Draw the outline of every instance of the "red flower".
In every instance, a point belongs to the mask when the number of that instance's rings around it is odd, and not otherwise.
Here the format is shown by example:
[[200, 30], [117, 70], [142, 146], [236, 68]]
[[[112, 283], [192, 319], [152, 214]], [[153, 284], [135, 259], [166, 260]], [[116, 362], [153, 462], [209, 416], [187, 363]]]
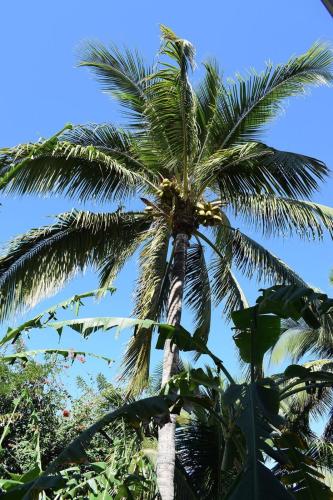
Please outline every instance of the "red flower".
[[63, 417], [68, 418], [70, 415], [70, 411], [66, 409], [64, 409], [63, 412]]

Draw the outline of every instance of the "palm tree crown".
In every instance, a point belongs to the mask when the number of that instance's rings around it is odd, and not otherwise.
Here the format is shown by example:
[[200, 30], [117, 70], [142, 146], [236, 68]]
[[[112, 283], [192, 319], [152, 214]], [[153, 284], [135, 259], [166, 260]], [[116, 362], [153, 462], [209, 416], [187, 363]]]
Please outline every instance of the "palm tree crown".
[[[246, 305], [246, 299], [232, 271], [232, 265], [250, 278], [256, 273], [263, 279], [281, 283], [303, 283], [288, 266], [251, 238], [232, 227], [227, 215], [231, 214], [246, 221], [266, 235], [277, 235], [297, 232], [306, 238], [321, 237], [325, 228], [333, 235], [333, 210], [306, 200], [329, 172], [321, 161], [305, 155], [277, 150], [258, 140], [262, 130], [280, 111], [283, 99], [305, 92], [307, 85], [329, 84], [332, 80], [332, 52], [325, 45], [315, 44], [304, 54], [275, 67], [269, 64], [262, 73], [251, 72], [246, 78], [238, 75], [235, 81], [224, 82], [215, 61], [204, 63], [205, 74], [200, 86], [193, 88], [188, 77], [195, 66], [193, 46], [188, 41], [178, 38], [168, 27], [161, 26], [162, 42], [157, 64], [147, 68], [138, 54], [88, 43], [80, 64], [93, 70], [107, 93], [111, 93], [125, 109], [128, 117], [126, 130], [109, 125], [68, 126], [50, 139], [1, 150], [0, 163], [0, 187], [7, 193], [61, 194], [81, 199], [124, 203], [131, 197], [140, 196], [145, 207], [142, 211], [128, 212], [120, 209], [112, 213], [96, 213], [76, 211], [59, 215], [55, 224], [31, 231], [11, 241], [0, 261], [0, 315], [2, 320], [18, 308], [31, 306], [60, 287], [77, 272], [92, 264], [99, 272], [101, 287], [108, 287], [125, 262], [140, 247], [139, 274], [134, 312], [137, 317], [159, 320], [164, 314], [168, 297], [170, 269], [174, 258], [169, 243], [180, 232], [192, 239], [187, 255], [185, 285], [185, 302], [195, 310], [196, 333], [206, 339], [209, 331], [212, 299], [217, 305], [224, 300], [226, 313]], [[138, 330], [129, 343], [125, 357], [124, 375], [133, 377], [132, 392], [141, 390], [147, 382], [152, 331]], [[203, 243], [210, 248], [214, 256], [206, 266]]]

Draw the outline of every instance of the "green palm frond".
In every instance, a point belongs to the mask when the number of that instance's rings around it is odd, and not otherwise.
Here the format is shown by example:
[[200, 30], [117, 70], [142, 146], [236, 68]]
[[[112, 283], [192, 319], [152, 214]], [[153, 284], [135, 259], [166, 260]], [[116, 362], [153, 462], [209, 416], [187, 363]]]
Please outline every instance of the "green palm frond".
[[[167, 280], [168, 282], [168, 270], [167, 259], [169, 240], [170, 237], [168, 228], [162, 219], [155, 222], [147, 233], [147, 239], [140, 255], [140, 265], [139, 278], [137, 286], [135, 299], [134, 316], [139, 319], [147, 319], [158, 321], [161, 317], [166, 306], [168, 291]], [[123, 378], [130, 379], [130, 383], [128, 387], [128, 394], [135, 394], [140, 392], [147, 386], [149, 377], [151, 343], [152, 339], [153, 327], [147, 328], [141, 328], [139, 327], [134, 329], [134, 334], [131, 338], [127, 346], [124, 356], [122, 375]]]
[[316, 43], [303, 55], [291, 58], [286, 64], [280, 64], [276, 66], [269, 64], [263, 72], [258, 74], [253, 69], [248, 79], [238, 75], [236, 82], [230, 82], [221, 94], [219, 105], [220, 113], [220, 141], [216, 149], [226, 147], [233, 143], [256, 139], [264, 126], [281, 112], [284, 99], [300, 94], [304, 94], [309, 85], [317, 85], [328, 84], [332, 82], [332, 74], [333, 54], [329, 47], [322, 43]]
[[329, 207], [312, 202], [278, 197], [271, 195], [250, 195], [236, 196], [230, 205], [236, 217], [240, 216], [249, 224], [257, 230], [261, 230], [265, 236], [297, 235], [308, 239], [321, 238], [325, 228], [333, 235], [333, 209]]
[[192, 484], [202, 499], [213, 498], [217, 498], [216, 494], [217, 480], [220, 466], [219, 459], [220, 452], [218, 438], [218, 433], [215, 426], [205, 424], [204, 422], [194, 421], [190, 424], [178, 428], [176, 434], [176, 446], [178, 459], [188, 473]]
[[220, 305], [221, 302], [224, 301], [224, 306], [223, 313], [226, 315], [227, 319], [230, 319], [231, 312], [249, 307], [249, 305], [245, 295], [235, 276], [224, 259], [213, 259], [212, 261], [210, 271], [212, 278], [212, 294], [216, 306]]
[[221, 89], [221, 77], [218, 66], [216, 61], [207, 61], [204, 65], [206, 71], [204, 79], [196, 90], [197, 108], [197, 121], [199, 133], [200, 147], [200, 153], [197, 161], [200, 162], [200, 159], [205, 156], [206, 149], [210, 150], [210, 144], [215, 142], [221, 138], [213, 135], [217, 131], [214, 123], [217, 118], [218, 104], [218, 100]]
[[330, 411], [328, 420], [325, 426], [325, 428], [323, 434], [323, 438], [327, 441], [333, 445], [333, 409], [330, 410]]
[[328, 469], [332, 471], [333, 467], [333, 443], [326, 440], [321, 439], [317, 439], [312, 442], [309, 442], [310, 456], [316, 460], [316, 465], [320, 467]]
[[210, 329], [211, 315], [211, 294], [208, 271], [206, 265], [203, 246], [199, 242], [189, 247], [187, 255], [186, 272], [184, 296], [185, 302], [193, 311], [195, 316], [194, 320], [195, 320], [194, 326], [195, 330], [194, 334], [198, 336], [206, 342], [208, 339]]
[[187, 191], [188, 175], [188, 168], [190, 161], [195, 155], [198, 146], [196, 116], [196, 99], [188, 75], [188, 68], [194, 66], [194, 47], [187, 41], [178, 37], [168, 28], [161, 26], [162, 39], [161, 56], [165, 55], [176, 61], [176, 66], [162, 63], [162, 67], [151, 76], [152, 82], [148, 90], [149, 100], [149, 105], [146, 112], [149, 116], [150, 124], [150, 133], [154, 141], [162, 151], [165, 141], [172, 158], [178, 162], [178, 172], [183, 177], [185, 193]]
[[183, 73], [187, 73], [190, 67], [193, 70], [195, 66], [195, 49], [193, 45], [188, 40], [178, 37], [170, 28], [165, 25], [161, 24], [160, 26], [162, 42], [162, 47], [160, 51], [161, 53], [166, 55], [175, 61]]
[[251, 278], [256, 274], [258, 281], [262, 280], [276, 284], [297, 284], [301, 286], [306, 286], [306, 283], [286, 264], [280, 259], [274, 255], [261, 245], [243, 233], [236, 229], [233, 233], [231, 243], [232, 247], [233, 263], [239, 270], [249, 278]]
[[286, 357], [290, 357], [293, 362], [298, 362], [306, 353], [323, 357], [333, 357], [333, 343], [332, 339], [333, 321], [332, 313], [325, 314], [321, 320], [322, 326], [317, 329], [312, 329], [302, 321], [290, 321], [284, 326], [285, 330], [271, 350], [271, 362], [278, 363]]
[[88, 42], [85, 46], [80, 55], [80, 59], [79, 66], [89, 67], [96, 75], [101, 84], [104, 91], [111, 94], [121, 103], [130, 114], [133, 119], [133, 124], [141, 128], [145, 124], [146, 90], [150, 82], [148, 77], [151, 73], [151, 69], [145, 65], [140, 55], [127, 49], [120, 51], [116, 46], [112, 46], [108, 49], [100, 43]]
[[209, 273], [211, 281], [211, 294], [217, 307], [224, 299], [224, 312], [229, 320], [230, 315], [233, 310], [243, 309], [248, 307], [248, 303], [243, 291], [231, 269], [232, 260], [233, 256], [232, 251], [232, 234], [233, 228], [231, 228], [228, 218], [224, 215], [224, 220], [225, 224], [215, 227], [215, 243], [201, 233], [197, 232], [198, 237], [207, 243], [214, 252], [214, 257], [211, 262], [209, 269]]
[[91, 124], [83, 126], [76, 126], [69, 130], [60, 136], [60, 140], [67, 141], [73, 144], [84, 146], [93, 146], [106, 154], [112, 158], [118, 161], [135, 174], [147, 174], [148, 178], [152, 176], [153, 172], [147, 168], [147, 163], [140, 162], [140, 156], [142, 144], [136, 135], [124, 129], [116, 128], [110, 124]]
[[218, 187], [223, 199], [231, 202], [236, 193], [240, 195], [255, 194], [276, 194], [293, 198], [309, 196], [314, 190], [318, 189], [318, 182], [323, 180], [328, 174], [328, 170], [324, 163], [314, 158], [301, 154], [283, 151], [272, 148], [262, 143], [254, 142], [248, 142], [244, 144], [236, 145], [218, 151], [198, 164], [195, 170], [195, 180], [205, 187], [209, 187], [217, 191]]
[[139, 246], [142, 237], [150, 225], [145, 215], [138, 213], [97, 213], [73, 211], [59, 215], [55, 224], [36, 229], [14, 239], [7, 248], [5, 253], [0, 259], [0, 284], [1, 292], [0, 319], [4, 318], [18, 309], [32, 307], [42, 299], [53, 294], [78, 271], [83, 272], [88, 264], [97, 268], [108, 258], [116, 263], [133, 239], [137, 241]]
[[270, 358], [272, 363], [279, 363], [287, 357], [295, 361], [303, 356], [304, 353], [312, 350], [313, 345], [317, 343], [318, 333], [316, 330], [312, 330], [306, 325], [292, 321], [285, 325], [285, 330], [279, 338], [275, 345], [273, 346]]
[[[0, 158], [0, 162], [3, 166], [3, 179], [7, 179], [5, 186], [8, 193], [17, 193], [21, 194], [32, 193], [36, 194], [63, 193], [70, 197], [78, 197], [82, 200], [95, 199], [102, 201], [116, 199], [122, 199], [148, 187], [154, 189], [154, 185], [150, 182], [138, 160], [125, 150], [125, 145], [128, 137], [115, 129], [104, 130], [104, 135], [107, 131], [108, 148], [103, 142], [102, 148], [96, 147], [94, 143], [100, 144], [100, 130], [96, 133], [87, 127], [75, 129], [63, 137], [73, 139], [75, 143], [65, 140], [45, 141], [40, 143], [23, 145], [4, 151]], [[90, 141], [87, 146], [88, 136]]]

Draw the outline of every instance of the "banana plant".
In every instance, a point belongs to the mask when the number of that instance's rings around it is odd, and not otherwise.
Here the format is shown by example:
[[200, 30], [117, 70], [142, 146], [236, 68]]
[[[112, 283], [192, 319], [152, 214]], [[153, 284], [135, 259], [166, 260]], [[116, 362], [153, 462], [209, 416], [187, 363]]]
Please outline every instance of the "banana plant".
[[[215, 447], [219, 456], [215, 493], [208, 498], [239, 500], [246, 498], [255, 500], [292, 498], [324, 500], [332, 499], [332, 492], [325, 482], [325, 473], [332, 470], [332, 450], [327, 447], [323, 459], [323, 445], [317, 440], [306, 440], [301, 429], [295, 428], [289, 409], [293, 407], [294, 398], [301, 394], [309, 394], [326, 389], [332, 391], [333, 383], [333, 373], [329, 362], [303, 365], [289, 365], [283, 373], [266, 376], [263, 369], [264, 357], [283, 330], [282, 321], [289, 318], [296, 320], [302, 319], [313, 328], [319, 328], [323, 317], [331, 312], [333, 301], [326, 296], [306, 287], [288, 286], [276, 286], [263, 291], [254, 306], [232, 313], [235, 329], [234, 339], [241, 358], [249, 367], [249, 378], [242, 382], [236, 382], [221, 360], [213, 354], [199, 335], [192, 335], [181, 326], [165, 325], [154, 322], [146, 326], [156, 327], [158, 334], [156, 349], [163, 349], [166, 339], [181, 351], [208, 355], [215, 366], [215, 371], [193, 368], [179, 372], [165, 383], [159, 395], [128, 403], [103, 417], [83, 432], [36, 478], [24, 485], [24, 498], [44, 490], [49, 482], [63, 480], [64, 470], [71, 464], [86, 460], [86, 450], [95, 434], [102, 431], [112, 422], [122, 419], [135, 428], [147, 429], [149, 422], [161, 427], [173, 415], [185, 412], [205, 420], [207, 427], [218, 424], [218, 431], [215, 435]], [[192, 475], [199, 470], [184, 459], [184, 449], [179, 452], [176, 462], [177, 498], [205, 498]], [[123, 328], [133, 326], [134, 319], [113, 318], [67, 320], [68, 326], [89, 335], [98, 329]], [[55, 328], [64, 328], [67, 322], [56, 323]], [[221, 373], [225, 381], [221, 385]]]

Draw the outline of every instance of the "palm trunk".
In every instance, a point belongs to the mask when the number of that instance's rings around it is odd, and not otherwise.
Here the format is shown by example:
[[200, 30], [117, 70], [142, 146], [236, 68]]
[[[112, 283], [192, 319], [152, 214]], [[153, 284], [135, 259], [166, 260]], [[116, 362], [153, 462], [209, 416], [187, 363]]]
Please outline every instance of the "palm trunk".
[[[175, 457], [175, 437], [176, 415], [170, 415], [170, 422], [163, 424], [160, 428], [158, 434], [157, 482], [160, 495], [163, 500], [174, 500], [174, 479]], [[168, 308], [167, 323], [174, 326], [180, 324], [182, 309], [182, 304], [184, 285], [187, 250], [189, 238], [188, 234], [180, 233], [176, 235], [174, 242], [174, 259], [173, 263]], [[171, 346], [170, 340], [166, 340], [164, 350], [162, 381], [163, 386], [177, 370], [179, 358], [179, 353], [178, 349], [175, 345]]]

